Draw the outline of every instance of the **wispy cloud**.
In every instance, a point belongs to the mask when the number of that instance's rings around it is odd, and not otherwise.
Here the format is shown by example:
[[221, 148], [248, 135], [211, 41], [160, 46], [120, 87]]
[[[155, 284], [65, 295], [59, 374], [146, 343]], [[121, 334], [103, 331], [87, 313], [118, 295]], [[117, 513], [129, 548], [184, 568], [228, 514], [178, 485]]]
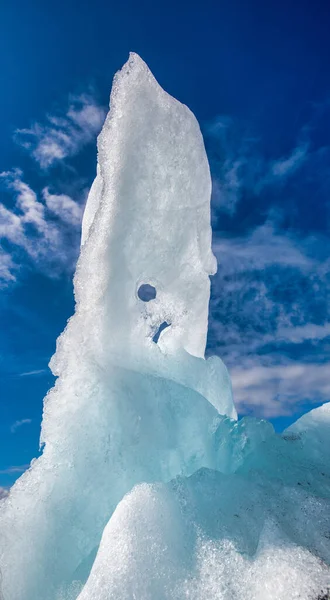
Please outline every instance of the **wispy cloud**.
[[0, 203], [0, 213], [2, 217], [2, 223], [0, 227], [0, 236], [5, 238], [14, 243], [21, 245], [26, 245], [25, 226], [32, 225], [36, 232], [43, 234], [44, 236], [51, 237], [54, 233], [45, 221], [45, 208], [43, 204], [38, 201], [36, 193], [31, 188], [22, 178], [23, 174], [18, 168], [13, 170], [0, 173], [0, 177], [8, 189], [13, 190], [15, 197], [15, 210], [10, 210]]
[[23, 465], [15, 466], [11, 466], [4, 469], [0, 470], [0, 475], [13, 475], [20, 474], [26, 471], [30, 466], [30, 464], [25, 464]]
[[213, 250], [217, 257], [221, 266], [225, 268], [227, 273], [232, 267], [235, 272], [239, 271], [254, 270], [262, 270], [271, 265], [286, 266], [296, 268], [312, 268], [316, 262], [306, 254], [302, 243], [289, 232], [283, 233], [277, 229], [271, 220], [267, 220], [264, 224], [253, 229], [247, 236], [241, 237], [234, 237], [227, 239], [222, 239], [215, 236], [213, 246]]
[[32, 156], [39, 164], [42, 169], [46, 169], [55, 163], [76, 154], [87, 144], [92, 141], [100, 130], [105, 116], [105, 108], [99, 105], [93, 96], [89, 94], [83, 94], [78, 96], [70, 95], [68, 107], [65, 112], [47, 116], [45, 123], [35, 123], [29, 128], [16, 130], [15, 138], [18, 143], [30, 152]]
[[28, 418], [23, 418], [25, 419], [17, 420], [11, 425], [10, 429], [11, 433], [15, 433], [17, 430], [18, 429], [24, 425], [30, 424], [32, 423], [32, 419]]
[[250, 413], [269, 418], [292, 414], [299, 411], [299, 405], [306, 404], [322, 403], [330, 401], [330, 388], [329, 365], [325, 364], [288, 361], [287, 364], [280, 364], [268, 366], [263, 364], [256, 358], [247, 362], [244, 368], [237, 366], [230, 369], [236, 406], [241, 413]]
[[259, 138], [245, 130], [234, 120], [225, 116], [220, 116], [207, 126], [205, 134], [210, 146], [210, 156], [213, 175], [213, 189], [214, 207], [232, 215], [236, 212], [237, 207], [247, 194], [259, 195], [270, 187], [282, 187], [286, 181], [300, 169], [309, 158], [310, 144], [306, 136], [307, 128], [303, 128], [294, 147], [288, 155], [274, 159], [265, 157], [261, 150]]
[[[15, 273], [17, 266], [14, 262], [10, 253], [5, 251], [0, 245], [0, 289], [11, 283], [15, 281]], [[1, 207], [0, 210], [1, 213]]]
[[73, 199], [68, 196], [64, 194], [58, 194], [50, 193], [49, 188], [45, 187], [43, 191], [43, 197], [45, 201], [46, 205], [50, 212], [57, 216], [63, 221], [75, 228], [81, 227], [80, 226], [82, 218], [82, 206], [77, 204]]
[[48, 187], [44, 188], [39, 196], [23, 179], [23, 173], [18, 169], [0, 173], [0, 182], [13, 196], [14, 203], [9, 207], [0, 202], [0, 241], [10, 243], [10, 247], [0, 253], [0, 280], [6, 283], [15, 280], [18, 266], [23, 260], [15, 260], [17, 249], [24, 250], [27, 258], [33, 265], [51, 276], [56, 276], [58, 272], [67, 270], [72, 271], [78, 250], [80, 226], [83, 206], [65, 194], [57, 194], [50, 192]]
[[309, 145], [305, 142], [301, 142], [295, 147], [289, 156], [278, 159], [270, 163], [269, 174], [273, 179], [286, 177], [294, 173], [297, 169], [301, 167], [307, 158], [309, 149]]
[[19, 373], [19, 376], [22, 377], [26, 377], [40, 375], [45, 373], [48, 371], [45, 369], [37, 369], [39, 370], [34, 370], [26, 372]]
[[[231, 214], [235, 213], [237, 205], [241, 201], [243, 190], [245, 185], [255, 186], [263, 167], [261, 158], [257, 156], [256, 149], [256, 141], [253, 136], [246, 135], [242, 136], [235, 121], [227, 116], [219, 116], [212, 122], [208, 126], [205, 131], [206, 139], [210, 141], [209, 150], [213, 175], [213, 194], [214, 204], [222, 210]], [[253, 155], [253, 163], [251, 160], [251, 155]]]
[[321, 325], [313, 323], [306, 323], [305, 325], [293, 327], [278, 327], [277, 334], [278, 338], [294, 344], [298, 344], [306, 341], [317, 342], [324, 339], [328, 337], [330, 338], [330, 322], [326, 322]]

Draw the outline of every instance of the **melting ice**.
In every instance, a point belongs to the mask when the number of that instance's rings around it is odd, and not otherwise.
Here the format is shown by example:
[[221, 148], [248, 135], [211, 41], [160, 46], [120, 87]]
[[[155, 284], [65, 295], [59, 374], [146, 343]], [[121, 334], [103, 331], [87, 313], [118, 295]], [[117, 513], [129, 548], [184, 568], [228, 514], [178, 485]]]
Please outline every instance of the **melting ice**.
[[60, 339], [50, 365], [58, 381], [45, 398], [41, 438], [44, 453], [16, 483], [0, 507], [0, 555], [2, 600], [267, 600], [316, 599], [330, 586], [330, 403], [310, 412], [279, 437], [268, 422], [247, 417], [237, 421], [228, 372], [219, 358], [204, 359], [211, 275], [217, 267], [211, 248], [209, 168], [198, 123], [189, 109], [163, 91], [143, 61], [134, 53], [114, 79], [108, 116], [98, 140], [98, 172], [90, 192], [83, 218], [81, 251], [74, 280], [76, 309]]

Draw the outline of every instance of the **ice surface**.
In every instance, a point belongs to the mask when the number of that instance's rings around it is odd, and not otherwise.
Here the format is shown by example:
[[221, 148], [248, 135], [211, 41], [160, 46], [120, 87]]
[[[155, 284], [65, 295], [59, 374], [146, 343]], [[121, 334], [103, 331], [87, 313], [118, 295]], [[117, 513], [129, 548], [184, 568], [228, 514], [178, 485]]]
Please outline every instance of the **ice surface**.
[[228, 373], [220, 358], [204, 359], [211, 274], [216, 270], [211, 248], [209, 168], [199, 127], [191, 111], [163, 91], [143, 61], [133, 53], [113, 82], [110, 111], [98, 140], [98, 173], [90, 191], [83, 220], [81, 251], [74, 280], [76, 309], [60, 339], [50, 367], [58, 377], [55, 386], [45, 398], [41, 438], [43, 454], [15, 484], [8, 498], [0, 503], [0, 558], [3, 600], [179, 600], [186, 598], [197, 600], [259, 600], [314, 599], [329, 584], [330, 542], [329, 504], [330, 490], [330, 404], [309, 413], [279, 437], [268, 422], [247, 418], [237, 421]]
[[[127, 600], [133, 598], [177, 600], [184, 598], [199, 600], [235, 600], [248, 599], [287, 600], [293, 598], [316, 598], [319, 591], [327, 585], [329, 571], [325, 564], [305, 547], [297, 529], [287, 535], [284, 511], [303, 529], [306, 521], [305, 503], [301, 493], [286, 489], [279, 495], [279, 487], [238, 476], [227, 476], [215, 471], [202, 470], [187, 479], [179, 479], [170, 484], [139, 485], [121, 501], [104, 532], [99, 550], [88, 581], [78, 600]], [[327, 504], [323, 501], [313, 515], [325, 524]], [[320, 539], [318, 550], [323, 546]]]

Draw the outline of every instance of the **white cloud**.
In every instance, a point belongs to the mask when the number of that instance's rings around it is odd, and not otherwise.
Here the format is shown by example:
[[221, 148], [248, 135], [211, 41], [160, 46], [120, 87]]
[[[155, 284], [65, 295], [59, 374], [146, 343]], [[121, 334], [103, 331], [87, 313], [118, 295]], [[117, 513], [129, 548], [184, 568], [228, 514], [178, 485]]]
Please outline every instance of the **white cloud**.
[[291, 154], [287, 157], [276, 160], [271, 162], [269, 175], [278, 178], [286, 177], [290, 175], [299, 168], [300, 168], [308, 156], [309, 146], [307, 143], [303, 143], [294, 148]]
[[23, 419], [19, 420], [18, 420], [13, 423], [10, 428], [11, 433], [15, 433], [21, 426], [32, 423], [32, 419], [28, 418]]
[[94, 98], [86, 94], [78, 96], [71, 96], [71, 102], [70, 107], [67, 113], [67, 117], [77, 124], [81, 129], [85, 131], [85, 135], [89, 136], [87, 140], [94, 136], [95, 132], [98, 132], [103, 123], [105, 115], [105, 109], [96, 103]]
[[52, 194], [49, 192], [49, 188], [44, 188], [43, 193], [43, 197], [46, 203], [48, 209], [54, 214], [58, 216], [61, 220], [66, 222], [74, 227], [79, 227], [81, 223], [83, 210], [82, 206], [77, 204], [74, 200], [68, 196], [64, 194]]
[[293, 362], [268, 366], [261, 364], [257, 357], [248, 361], [243, 367], [231, 367], [230, 372], [232, 380], [235, 404], [240, 412], [245, 413], [249, 412], [260, 417], [270, 418], [285, 415], [290, 415], [299, 410], [299, 404], [306, 403], [322, 403], [330, 401], [330, 380], [328, 364]]
[[18, 265], [15, 259], [16, 249], [20, 248], [25, 251], [28, 258], [35, 266], [48, 274], [53, 276], [64, 270], [72, 271], [78, 253], [80, 225], [83, 211], [83, 207], [67, 195], [50, 193], [49, 188], [44, 188], [40, 200], [35, 191], [24, 181], [22, 172], [17, 169], [12, 171], [0, 173], [0, 178], [7, 189], [13, 193], [14, 203], [10, 209], [0, 202], [0, 239], [5, 240], [12, 245], [11, 251], [7, 250], [0, 253], [0, 280], [3, 284], [14, 280]]
[[21, 377], [33, 376], [43, 374], [48, 371], [45, 369], [37, 369], [39, 370], [34, 370], [26, 372], [23, 372], [18, 375]]
[[0, 229], [0, 236], [4, 237], [17, 244], [24, 245], [24, 225], [29, 224], [33, 225], [37, 231], [45, 234], [48, 228], [45, 218], [45, 209], [42, 203], [38, 201], [36, 193], [22, 179], [22, 172], [18, 169], [0, 173], [0, 177], [4, 182], [7, 188], [12, 190], [15, 196], [16, 212], [8, 209], [2, 204], [0, 204], [0, 212], [3, 220]]
[[237, 123], [232, 119], [225, 116], [219, 116], [206, 128], [206, 135], [208, 139], [212, 140], [211, 161], [213, 176], [213, 192], [214, 204], [216, 208], [224, 211], [232, 215], [235, 213], [237, 205], [241, 199], [243, 191], [246, 186], [256, 186], [264, 167], [262, 160], [258, 158], [257, 151], [256, 140], [252, 137], [243, 134], [238, 129]]
[[78, 95], [69, 97], [69, 105], [64, 115], [48, 115], [46, 123], [42, 124], [38, 123], [33, 124], [30, 128], [20, 129], [16, 131], [15, 139], [22, 146], [30, 152], [33, 157], [44, 170], [56, 162], [75, 155], [87, 144], [92, 141], [100, 130], [104, 120], [105, 114], [104, 108], [97, 103], [93, 96], [86, 94]]
[[11, 187], [16, 193], [16, 202], [18, 207], [21, 212], [21, 222], [33, 224], [39, 232], [43, 232], [47, 229], [47, 225], [45, 222], [44, 206], [39, 202], [38, 202], [36, 193], [20, 178], [23, 173], [19, 173], [19, 176], [14, 176], [11, 181]]
[[301, 168], [311, 155], [309, 142], [305, 140], [306, 134], [306, 127], [300, 133], [296, 144], [288, 156], [281, 156], [277, 159], [266, 159], [261, 150], [259, 139], [249, 134], [235, 121], [227, 117], [219, 116], [206, 128], [206, 137], [211, 140], [211, 161], [213, 176], [213, 187], [214, 209], [226, 212], [232, 215], [236, 212], [237, 206], [246, 193], [258, 196], [269, 188], [280, 187], [295, 173]]
[[[0, 288], [4, 287], [10, 283], [13, 283], [16, 279], [15, 270], [16, 272], [17, 266], [13, 261], [11, 255], [0, 247]], [[1, 206], [0, 208], [0, 217], [1, 215]]]
[[23, 465], [15, 466], [11, 466], [4, 469], [0, 470], [0, 475], [11, 475], [20, 474], [26, 471], [30, 466], [30, 464], [25, 464]]
[[[330, 336], [330, 323], [328, 321], [322, 325], [320, 325], [313, 323], [306, 323], [305, 325], [294, 327], [279, 327], [277, 331], [277, 337], [295, 344], [301, 343], [307, 340], [312, 341], [318, 341]], [[330, 373], [330, 366], [329, 371]]]
[[24, 237], [22, 224], [21, 217], [5, 207], [4, 205], [0, 203], [0, 238], [8, 240], [16, 244], [22, 245]]
[[242, 271], [255, 269], [262, 270], [269, 265], [274, 265], [289, 266], [299, 268], [309, 268], [313, 266], [313, 260], [307, 256], [303, 249], [297, 240], [288, 233], [285, 235], [276, 232], [274, 225], [269, 221], [263, 225], [256, 228], [246, 237], [226, 239], [221, 240], [215, 236], [213, 246], [213, 250], [219, 261], [221, 270], [223, 264], [227, 272], [232, 269], [236, 271]]

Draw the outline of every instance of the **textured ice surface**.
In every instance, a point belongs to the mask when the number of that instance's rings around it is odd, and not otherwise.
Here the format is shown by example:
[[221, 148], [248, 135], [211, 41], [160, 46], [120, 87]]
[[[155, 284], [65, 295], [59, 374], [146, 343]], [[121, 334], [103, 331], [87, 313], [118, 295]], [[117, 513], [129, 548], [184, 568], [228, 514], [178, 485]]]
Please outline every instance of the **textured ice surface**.
[[329, 404], [308, 414], [279, 437], [268, 422], [248, 418], [237, 421], [228, 373], [219, 358], [204, 359], [210, 286], [209, 275], [215, 272], [215, 260], [211, 250], [210, 207], [210, 174], [200, 129], [191, 111], [163, 91], [141, 59], [133, 54], [114, 80], [108, 116], [98, 140], [98, 172], [89, 195], [83, 221], [81, 250], [75, 277], [76, 310], [59, 340], [50, 366], [59, 379], [45, 399], [41, 438], [43, 453], [13, 487], [8, 498], [0, 503], [0, 558], [3, 600], [161, 600], [165, 599], [224, 600], [314, 599], [328, 584], [330, 556], [329, 498], [330, 494], [330, 431]]
[[[219, 459], [216, 469], [200, 469], [189, 477], [179, 477], [167, 484], [144, 484], [136, 486], [119, 504], [104, 531], [99, 549], [88, 580], [78, 600], [126, 600], [133, 598], [168, 600], [192, 599], [197, 600], [266, 600], [317, 599], [319, 593], [330, 585], [330, 514], [330, 462], [320, 453], [309, 456], [308, 447], [317, 447], [320, 441], [317, 429], [312, 431], [316, 422], [326, 423], [330, 413], [330, 403], [303, 417], [282, 436], [278, 436], [267, 422], [246, 418], [237, 423], [223, 417], [214, 436]], [[222, 461], [224, 447], [226, 451], [226, 461]], [[327, 450], [330, 432], [328, 427]]]

